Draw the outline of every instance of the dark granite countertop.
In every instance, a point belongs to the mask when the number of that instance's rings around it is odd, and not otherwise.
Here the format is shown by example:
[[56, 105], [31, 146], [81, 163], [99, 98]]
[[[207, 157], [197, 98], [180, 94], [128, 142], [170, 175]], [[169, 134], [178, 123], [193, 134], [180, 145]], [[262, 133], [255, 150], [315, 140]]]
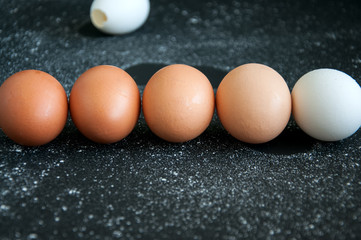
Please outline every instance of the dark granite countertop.
[[[277, 139], [263, 145], [250, 145], [237, 141], [225, 132], [216, 116], [208, 128], [200, 137], [182, 144], [172, 144], [161, 140], [151, 133], [141, 115], [136, 128], [126, 139], [112, 145], [101, 145], [90, 142], [78, 132], [70, 119], [59, 137], [47, 145], [33, 148], [19, 146], [0, 133], [0, 239], [272, 239], [361, 239], [361, 131], [341, 142], [329, 143], [317, 141], [307, 136], [297, 127], [292, 119], [286, 129]], [[260, 0], [230, 1], [152, 0], [150, 17], [143, 27], [134, 33], [122, 36], [111, 36], [100, 33], [91, 25], [89, 17], [90, 0], [20, 0], [12, 1], [0, 0], [0, 83], [15, 72], [26, 69], [39, 69], [51, 74], [61, 82], [68, 94], [74, 81], [87, 69], [95, 65], [108, 64], [121, 67], [133, 76], [142, 91], [149, 77], [162, 66], [175, 63], [183, 63], [197, 67], [207, 75], [215, 88], [227, 72], [239, 65], [251, 62], [263, 63], [277, 70], [285, 79], [291, 90], [297, 80], [308, 71], [324, 67], [333, 68], [346, 72], [361, 83], [361, 1], [290, 1]]]

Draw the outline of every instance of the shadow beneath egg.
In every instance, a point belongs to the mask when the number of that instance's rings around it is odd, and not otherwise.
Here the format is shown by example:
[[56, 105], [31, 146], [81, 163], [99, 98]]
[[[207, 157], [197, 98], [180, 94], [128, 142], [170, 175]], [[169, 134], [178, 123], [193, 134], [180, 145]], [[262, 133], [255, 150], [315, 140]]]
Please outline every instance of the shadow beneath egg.
[[153, 75], [155, 73], [162, 68], [166, 66], [166, 64], [159, 64], [147, 63], [144, 63], [136, 65], [130, 67], [124, 70], [136, 81], [137, 85], [146, 85], [149, 80]]
[[[318, 141], [305, 134], [302, 130], [295, 125], [294, 121], [290, 121], [290, 122], [284, 131], [278, 136], [274, 139], [268, 142], [260, 144], [251, 144], [240, 141], [235, 138], [226, 131], [223, 127], [217, 116], [215, 115], [213, 120], [208, 128], [200, 137], [207, 141], [208, 147], [216, 149], [221, 148], [227, 151], [231, 151], [235, 149], [250, 149], [259, 152], [276, 155], [290, 155], [300, 153], [305, 153], [310, 151], [314, 148]], [[218, 146], [222, 144], [222, 147]]]
[[108, 34], [101, 31], [94, 26], [90, 20], [89, 20], [80, 25], [80, 26], [77, 31], [78, 31], [78, 33], [82, 35], [82, 36], [94, 38], [105, 37], [113, 37], [132, 36], [132, 35], [137, 33], [141, 28], [140, 28], [135, 31], [129, 33], [121, 34]]
[[79, 27], [78, 32], [82, 35], [87, 37], [91, 37], [95, 38], [100, 37], [110, 37], [113, 35], [106, 34], [100, 31], [96, 28], [95, 28], [91, 22], [92, 21], [88, 21], [84, 23]]
[[195, 66], [195, 68], [196, 68], [202, 72], [204, 74], [205, 74], [211, 83], [213, 88], [215, 89], [218, 88], [219, 85], [222, 80], [226, 75], [228, 73], [227, 71], [218, 69], [213, 67], [207, 66]]
[[245, 144], [250, 148], [257, 151], [267, 153], [281, 155], [289, 155], [298, 153], [302, 153], [309, 152], [314, 147], [317, 142], [318, 141], [314, 139], [305, 134], [301, 129], [297, 128], [286, 128], [279, 136], [272, 140], [266, 143], [260, 144]]
[[[75, 156], [75, 154], [82, 158], [86, 158], [98, 156], [111, 156], [111, 154], [118, 154], [121, 149], [135, 155], [140, 154], [144, 154], [148, 155], [157, 154], [160, 156], [170, 156], [182, 151], [186, 154], [185, 156], [193, 158], [199, 155], [215, 153], [221, 160], [234, 152], [251, 150], [260, 153], [284, 156], [301, 153], [311, 152], [319, 141], [315, 140], [304, 133], [298, 127], [291, 124], [276, 138], [267, 143], [259, 144], [248, 144], [240, 141], [231, 136], [222, 126], [216, 115], [215, 115], [210, 125], [199, 137], [184, 143], [174, 143], [168, 142], [158, 137], [150, 131], [143, 117], [141, 116], [136, 126], [130, 134], [125, 138], [117, 142], [110, 144], [101, 144], [93, 142], [80, 133], [69, 118], [63, 132], [55, 139], [51, 142], [45, 145], [37, 147], [27, 147], [18, 145], [8, 138], [2, 133], [0, 134], [3, 144], [0, 151], [5, 151], [5, 149], [13, 149], [12, 155], [22, 155], [23, 158], [32, 158], [32, 153], [38, 153], [40, 159], [50, 151], [54, 154], [59, 154], [64, 156]], [[328, 143], [324, 146], [330, 148], [338, 147], [332, 143]]]
[[[164, 64], [144, 63], [136, 65], [130, 67], [124, 70], [129, 74], [130, 74], [138, 85], [146, 85], [150, 78], [159, 70], [168, 65]], [[208, 66], [193, 66], [207, 76], [213, 87], [213, 88], [217, 88], [221, 81], [227, 73], [226, 71], [212, 67]]]

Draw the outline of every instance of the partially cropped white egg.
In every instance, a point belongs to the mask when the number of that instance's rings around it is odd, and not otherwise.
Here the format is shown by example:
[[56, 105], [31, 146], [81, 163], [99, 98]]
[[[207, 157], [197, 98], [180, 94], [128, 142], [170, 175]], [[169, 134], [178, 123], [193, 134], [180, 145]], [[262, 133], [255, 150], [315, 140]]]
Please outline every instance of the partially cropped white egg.
[[110, 34], [116, 35], [129, 33], [134, 31], [141, 27], [144, 24], [148, 17], [150, 9], [150, 4], [149, 0], [94, 0], [91, 6], [90, 13], [91, 20], [94, 26], [101, 31], [105, 33]]
[[332, 69], [317, 69], [306, 74], [297, 81], [292, 91], [293, 115], [298, 126], [307, 134], [317, 139], [325, 141], [337, 141], [348, 137], [355, 133], [359, 128], [361, 124], [361, 89], [357, 82], [350, 76], [340, 71]]

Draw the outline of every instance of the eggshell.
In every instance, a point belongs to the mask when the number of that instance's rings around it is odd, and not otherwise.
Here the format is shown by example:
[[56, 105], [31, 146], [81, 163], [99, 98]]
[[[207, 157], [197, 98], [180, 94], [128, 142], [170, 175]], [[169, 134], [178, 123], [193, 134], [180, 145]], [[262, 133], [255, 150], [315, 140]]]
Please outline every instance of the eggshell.
[[354, 79], [345, 73], [334, 69], [316, 69], [302, 76], [296, 83], [292, 91], [293, 107], [293, 115], [298, 126], [309, 135], [319, 140], [328, 141], [337, 141], [349, 137], [359, 129], [361, 122], [361, 88]]
[[147, 84], [143, 94], [143, 111], [146, 122], [153, 133], [165, 140], [171, 142], [184, 142], [195, 138], [205, 131], [213, 117], [215, 101], [213, 88], [205, 75], [198, 70], [190, 66], [179, 64], [175, 64], [164, 67], [153, 75]]
[[67, 119], [68, 111], [68, 106], [67, 97], [64, 89], [60, 83], [53, 77], [47, 73], [37, 70], [24, 70], [9, 77], [2, 85], [0, 89], [0, 125], [5, 134], [16, 143], [27, 146], [37, 146], [45, 144], [56, 138], [64, 128]]
[[216, 95], [216, 103], [217, 113], [222, 124], [229, 133], [240, 141], [255, 144], [268, 142], [278, 136], [285, 128], [289, 120], [291, 112], [291, 95], [288, 87], [281, 75], [271, 68], [262, 64], [250, 63], [238, 67], [234, 69], [226, 75], [218, 87]]
[[141, 27], [145, 22], [149, 14], [150, 8], [150, 4], [149, 0], [94, 0], [91, 6], [90, 13], [91, 20], [94, 26], [101, 31], [108, 34], [112, 34], [116, 35], [129, 33], [134, 31]]
[[140, 94], [137, 85], [131, 76], [123, 70], [114, 66], [105, 65], [101, 65], [92, 68], [83, 73], [76, 81], [73, 85], [69, 99], [71, 117], [75, 125], [83, 135], [95, 142], [102, 143], [114, 143], [126, 137], [133, 129], [137, 123], [140, 111]]

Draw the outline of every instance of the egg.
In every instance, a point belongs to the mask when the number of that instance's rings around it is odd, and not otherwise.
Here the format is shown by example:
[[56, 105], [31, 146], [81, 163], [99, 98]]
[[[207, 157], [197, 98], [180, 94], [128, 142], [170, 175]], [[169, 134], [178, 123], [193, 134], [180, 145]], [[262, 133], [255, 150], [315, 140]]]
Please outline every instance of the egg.
[[83, 135], [95, 142], [106, 144], [117, 142], [129, 135], [137, 123], [140, 112], [140, 93], [137, 85], [131, 76], [123, 70], [117, 67], [108, 65], [101, 65], [89, 69], [82, 74], [75, 82], [71, 90], [69, 101], [71, 117], [75, 125]]
[[254, 144], [265, 143], [277, 137], [284, 129], [288, 123], [291, 112], [291, 95], [288, 87], [281, 75], [271, 68], [262, 64], [252, 63], [248, 63], [240, 66], [232, 70], [224, 77], [219, 86], [216, 93], [216, 107], [218, 116], [223, 126], [232, 136], [241, 141]]
[[318, 69], [307, 73], [300, 78], [296, 83], [292, 91], [293, 109], [293, 115], [296, 122], [301, 129], [309, 135], [319, 140], [326, 141], [337, 141], [349, 137], [359, 129], [361, 122], [361, 89], [357, 82], [351, 77], [345, 73], [334, 69]]
[[141, 27], [145, 22], [148, 17], [150, 9], [150, 4], [149, 0], [94, 0], [91, 6], [90, 13], [91, 22], [96, 28], [105, 33], [114, 35], [123, 34], [129, 33], [134, 31]]
[[207, 77], [201, 72], [195, 68], [187, 65], [179, 64], [173, 64], [165, 67], [156, 72], [150, 79], [145, 87], [142, 101], [145, 120], [151, 131], [159, 137], [170, 142], [185, 142], [195, 138], [205, 131], [213, 117], [215, 104], [214, 93], [213, 89]]
[[45, 72], [37, 70], [25, 70], [16, 73], [6, 79], [0, 88], [0, 125], [4, 133], [11, 139], [20, 145], [31, 146], [39, 146], [50, 142], [60, 134], [64, 127], [67, 120], [68, 112], [68, 104], [66, 92], [60, 83], [52, 76]]

